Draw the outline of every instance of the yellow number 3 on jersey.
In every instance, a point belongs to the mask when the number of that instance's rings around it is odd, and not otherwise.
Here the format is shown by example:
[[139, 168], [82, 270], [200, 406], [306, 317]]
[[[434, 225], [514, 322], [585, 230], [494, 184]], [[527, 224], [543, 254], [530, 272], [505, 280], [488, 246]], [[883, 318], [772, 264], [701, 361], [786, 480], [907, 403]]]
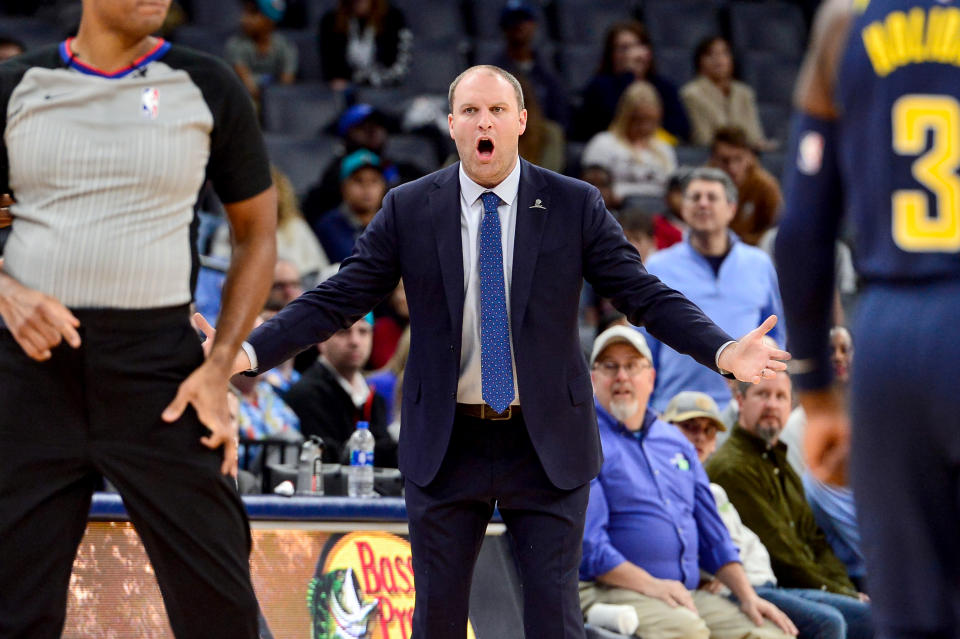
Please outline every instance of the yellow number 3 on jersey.
[[[956, 174], [960, 163], [960, 104], [954, 97], [933, 95], [905, 95], [894, 103], [892, 113], [894, 151], [902, 155], [919, 156], [911, 167], [914, 178], [933, 193], [936, 199], [934, 215], [930, 216], [927, 192], [916, 189], [895, 191], [892, 196], [892, 230], [895, 243], [903, 250], [913, 252], [960, 252], [960, 177]], [[933, 131], [932, 147], [921, 155], [927, 145], [927, 131]]]

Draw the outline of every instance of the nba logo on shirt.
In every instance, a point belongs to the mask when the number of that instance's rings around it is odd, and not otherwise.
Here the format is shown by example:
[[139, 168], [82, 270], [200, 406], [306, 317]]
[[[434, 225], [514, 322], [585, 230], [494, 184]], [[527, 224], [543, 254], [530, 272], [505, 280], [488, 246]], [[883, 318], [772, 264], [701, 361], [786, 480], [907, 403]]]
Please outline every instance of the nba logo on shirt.
[[155, 88], [143, 88], [141, 107], [141, 114], [146, 118], [153, 120], [157, 119], [159, 112], [159, 91]]

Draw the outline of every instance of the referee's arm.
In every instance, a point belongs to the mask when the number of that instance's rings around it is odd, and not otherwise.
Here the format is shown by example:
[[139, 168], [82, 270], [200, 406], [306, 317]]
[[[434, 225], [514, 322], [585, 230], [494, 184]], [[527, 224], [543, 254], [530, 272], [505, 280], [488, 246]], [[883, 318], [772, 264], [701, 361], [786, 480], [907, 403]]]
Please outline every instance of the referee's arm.
[[175, 398], [161, 415], [167, 423], [177, 420], [189, 404], [193, 405], [199, 419], [212, 433], [200, 439], [203, 444], [213, 449], [223, 446], [224, 454], [221, 472], [235, 477], [237, 473], [237, 439], [229, 418], [226, 401], [227, 385], [243, 339], [251, 329], [255, 318], [266, 300], [276, 259], [276, 234], [277, 200], [275, 187], [271, 186], [256, 196], [224, 205], [233, 231], [234, 244], [231, 264], [223, 290], [220, 319], [211, 351], [205, 362], [181, 384]]

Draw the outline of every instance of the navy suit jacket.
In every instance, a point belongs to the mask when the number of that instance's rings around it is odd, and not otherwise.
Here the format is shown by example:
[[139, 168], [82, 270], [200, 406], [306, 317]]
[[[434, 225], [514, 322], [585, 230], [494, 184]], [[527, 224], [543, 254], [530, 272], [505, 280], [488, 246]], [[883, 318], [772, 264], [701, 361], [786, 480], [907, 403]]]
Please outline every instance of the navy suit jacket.
[[[731, 339], [688, 300], [645, 271], [638, 254], [606, 209], [597, 188], [521, 161], [512, 281], [509, 293], [511, 325], [520, 403], [532, 443], [550, 480], [560, 489], [570, 489], [590, 481], [599, 471], [602, 461], [590, 376], [579, 342], [578, 311], [583, 278], [637, 325], [645, 325], [654, 336], [713, 370], [717, 348]], [[403, 384], [402, 423], [399, 446], [399, 466], [406, 478], [423, 487], [435, 477], [444, 457], [453, 427], [460, 365], [462, 319], [465, 293], [461, 236], [461, 213], [458, 163], [390, 191], [378, 212], [337, 274], [301, 296], [252, 333], [249, 339], [262, 372], [356, 321], [389, 294], [403, 277], [410, 315], [411, 343]]]

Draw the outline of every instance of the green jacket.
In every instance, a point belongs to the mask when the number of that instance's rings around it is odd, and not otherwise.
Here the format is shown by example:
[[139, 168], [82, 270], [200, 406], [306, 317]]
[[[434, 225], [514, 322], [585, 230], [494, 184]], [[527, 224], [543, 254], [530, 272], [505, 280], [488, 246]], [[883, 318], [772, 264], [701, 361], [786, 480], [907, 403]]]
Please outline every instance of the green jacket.
[[769, 552], [773, 569], [780, 587], [819, 589], [856, 597], [857, 592], [847, 574], [844, 566], [831, 549], [822, 530], [818, 527], [805, 497], [801, 480], [787, 461], [785, 444], [779, 442], [770, 448], [765, 441], [744, 430], [738, 423], [723, 446], [706, 462], [705, 468], [711, 480], [724, 488], [745, 525], [757, 534]]

